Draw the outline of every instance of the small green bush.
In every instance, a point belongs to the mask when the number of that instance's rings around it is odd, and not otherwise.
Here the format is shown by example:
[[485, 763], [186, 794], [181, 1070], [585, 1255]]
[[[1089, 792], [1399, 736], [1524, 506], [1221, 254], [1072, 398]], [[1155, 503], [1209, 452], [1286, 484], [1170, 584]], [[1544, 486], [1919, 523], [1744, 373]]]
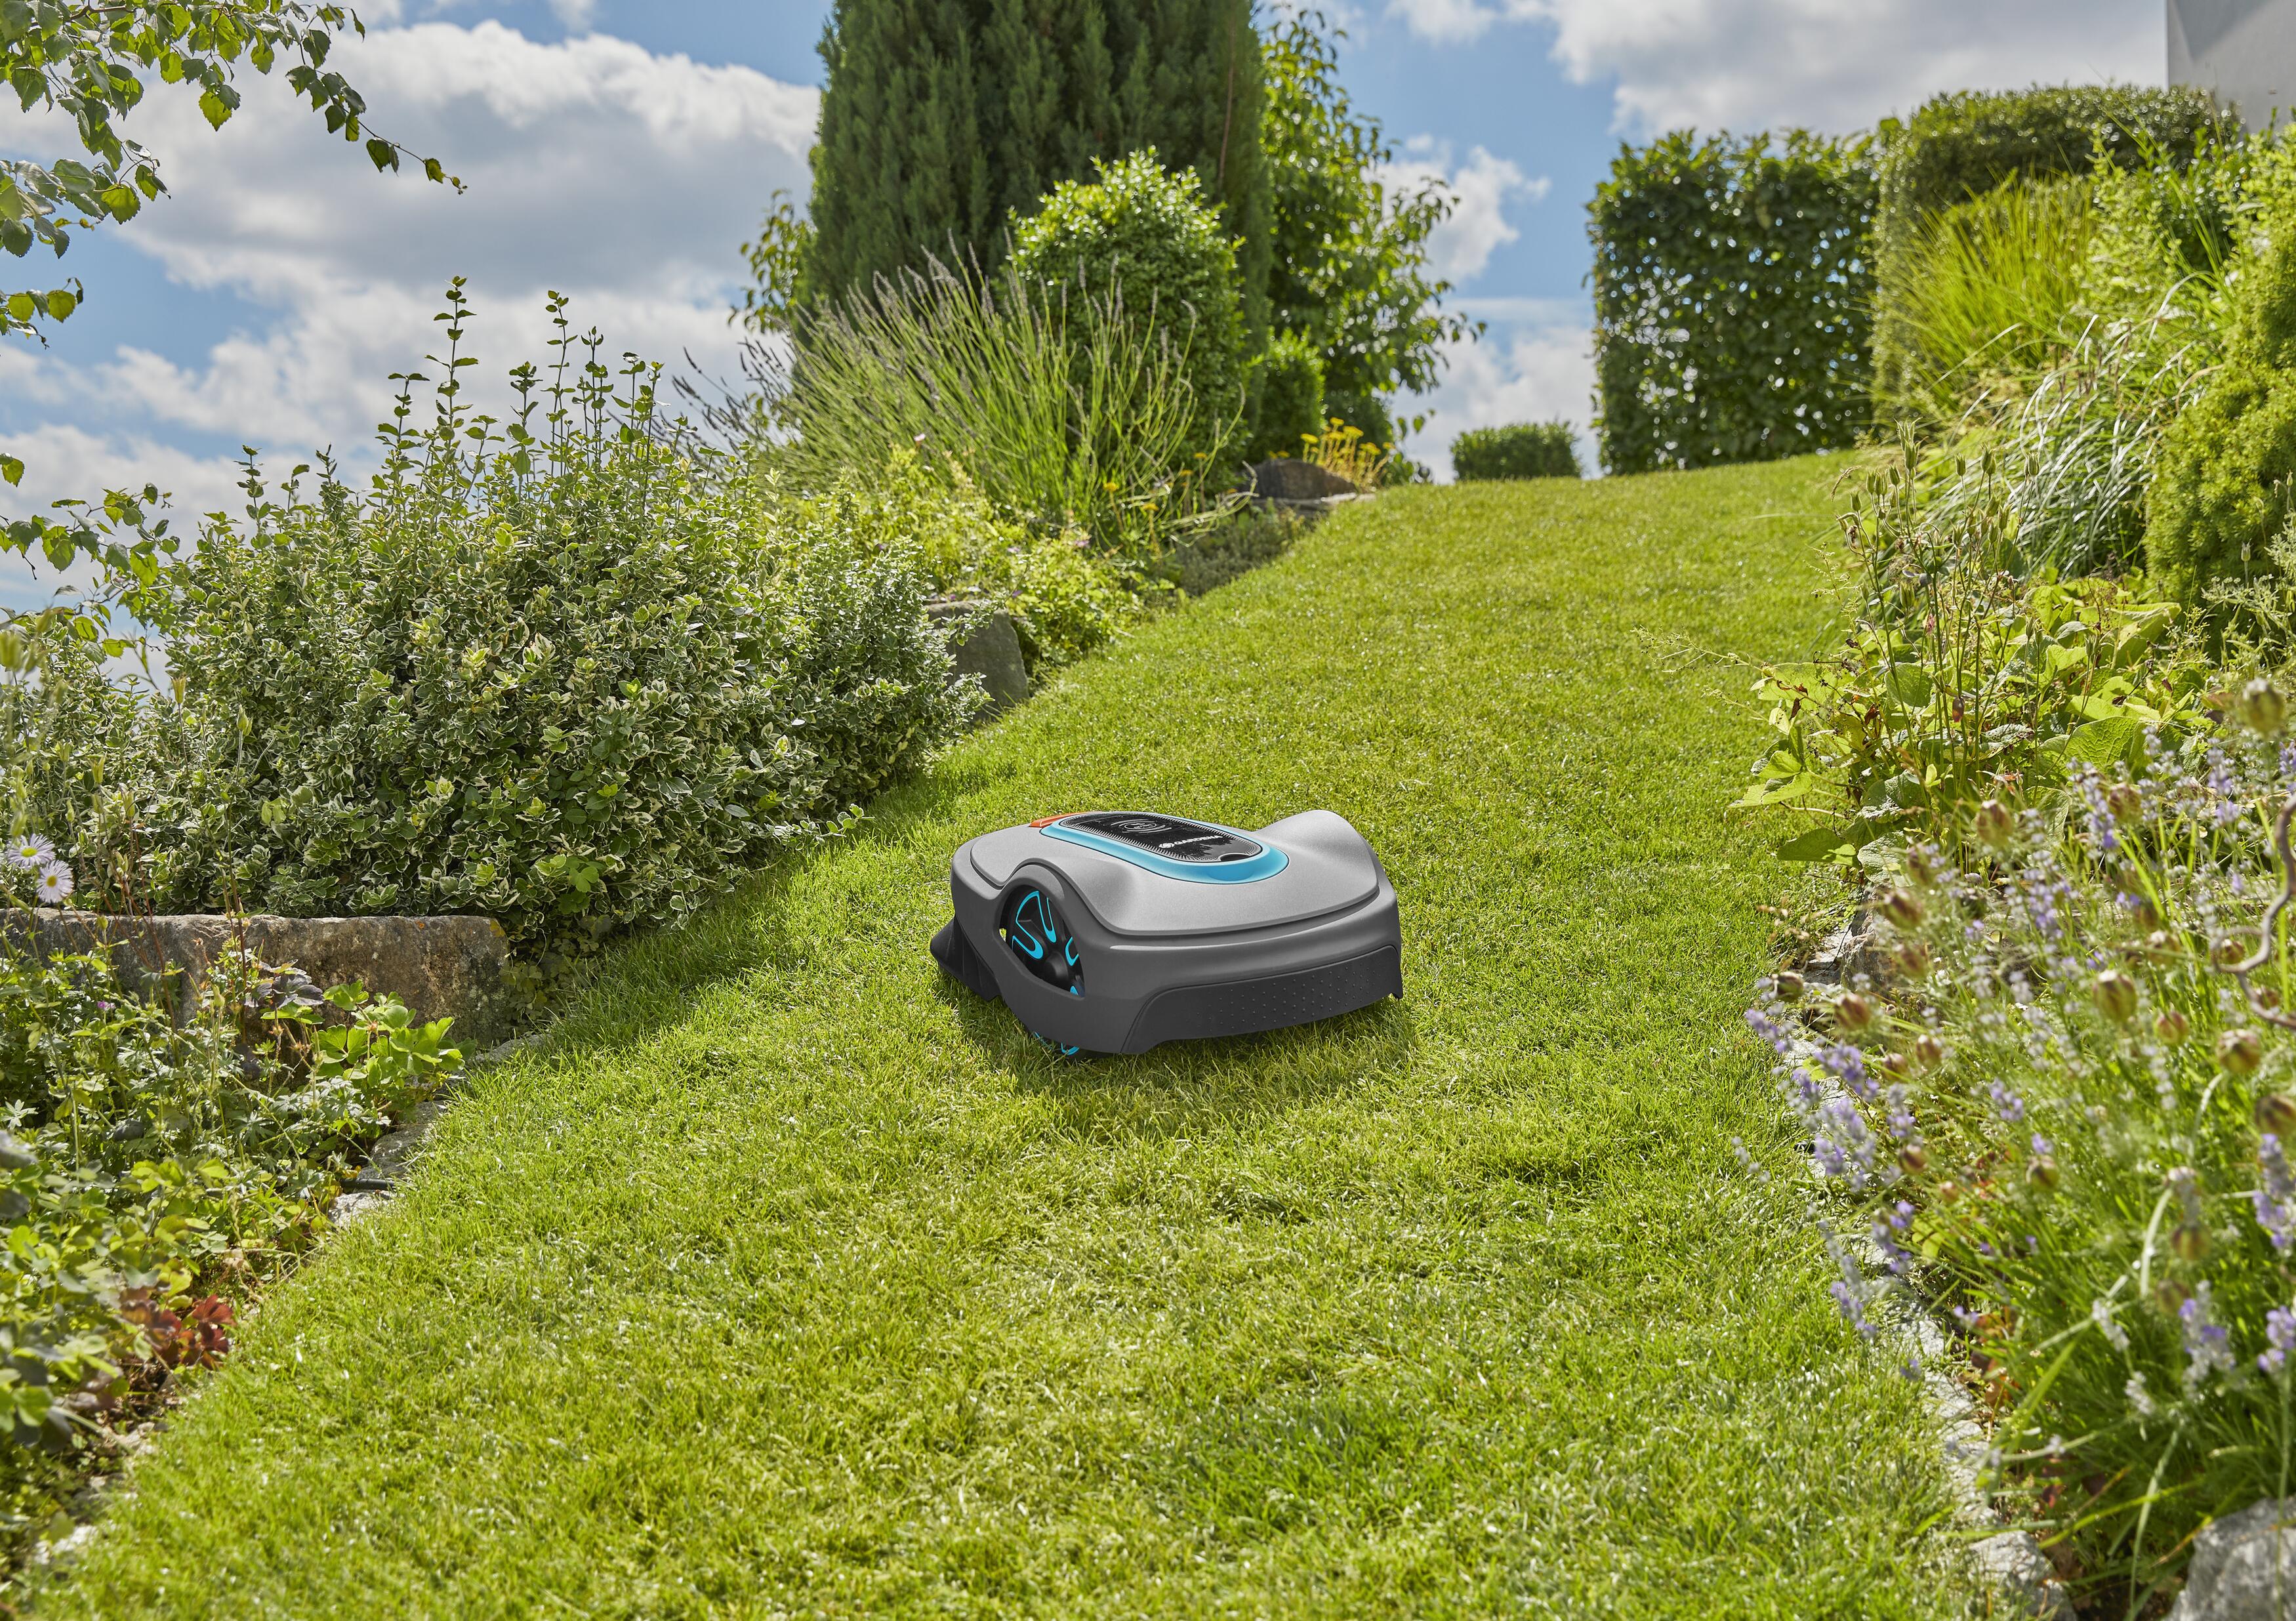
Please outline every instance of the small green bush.
[[2296, 479], [2296, 193], [2284, 183], [2264, 202], [2264, 229], [2243, 257], [2226, 299], [2226, 357], [2198, 397], [2177, 416], [2166, 435], [2148, 504], [2145, 552], [2151, 571], [2182, 602], [2198, 602], [2214, 583], [2275, 573], [2270, 544], [2289, 523]]
[[1934, 216], [1989, 192], [2011, 179], [2087, 175], [2100, 161], [2131, 168], [2162, 154], [2181, 164], [2222, 125], [2208, 93], [2189, 86], [2159, 90], [2115, 86], [2040, 87], [2013, 93], [1963, 92], [1934, 96], [1905, 122], [1885, 121], [1879, 133], [1872, 266], [1876, 278], [1873, 377], [1876, 398], [1890, 406], [1913, 406], [1921, 350], [1909, 305], [1923, 291], [1922, 238]]
[[1560, 421], [1543, 423], [1524, 423], [1467, 430], [1454, 441], [1451, 454], [1457, 479], [1466, 481], [1582, 477], [1572, 430], [1568, 423]]
[[1021, 282], [1046, 300], [1086, 303], [1095, 319], [1119, 318], [1138, 345], [1163, 345], [1185, 356], [1195, 412], [1177, 470], [1217, 476], [1234, 443], [1243, 408], [1244, 371], [1234, 249], [1193, 172], [1168, 173], [1152, 148], [1134, 152], [1112, 164], [1099, 162], [1095, 184], [1064, 182], [1046, 196], [1037, 214], [1013, 222], [1013, 270]]
[[1679, 131], [1642, 150], [1624, 149], [1590, 205], [1600, 454], [1605, 469], [1619, 473], [1775, 459], [1850, 444], [1869, 418], [1867, 356], [1871, 278], [1867, 258], [1874, 182], [1863, 143], [1837, 143], [1803, 134], [1699, 142]]
[[1257, 427], [1247, 458], [1255, 462], [1272, 456], [1297, 457], [1304, 441], [1316, 437], [1325, 420], [1322, 356], [1313, 341], [1289, 332], [1277, 335], [1258, 364], [1260, 382]]

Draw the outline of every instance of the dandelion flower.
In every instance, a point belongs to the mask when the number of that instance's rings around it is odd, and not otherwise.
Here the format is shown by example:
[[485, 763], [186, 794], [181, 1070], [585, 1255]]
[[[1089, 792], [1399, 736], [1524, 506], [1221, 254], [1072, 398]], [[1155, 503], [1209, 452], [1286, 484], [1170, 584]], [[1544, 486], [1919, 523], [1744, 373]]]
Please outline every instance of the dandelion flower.
[[4, 857], [6, 864], [20, 870], [36, 871], [54, 860], [53, 847], [49, 839], [37, 833], [15, 836], [6, 845]]
[[35, 893], [39, 902], [48, 905], [60, 905], [72, 894], [76, 883], [70, 868], [62, 863], [53, 860], [40, 869], [35, 882]]

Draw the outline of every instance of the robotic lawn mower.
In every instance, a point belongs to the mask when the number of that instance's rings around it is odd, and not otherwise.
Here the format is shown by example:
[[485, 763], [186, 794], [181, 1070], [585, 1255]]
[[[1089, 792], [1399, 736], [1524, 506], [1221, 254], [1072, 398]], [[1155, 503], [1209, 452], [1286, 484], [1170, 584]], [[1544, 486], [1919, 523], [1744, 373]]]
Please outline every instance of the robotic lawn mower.
[[1049, 818], [972, 839], [954, 854], [951, 874], [955, 917], [930, 942], [936, 961], [978, 995], [1003, 1001], [1029, 1030], [1062, 1051], [1137, 1054], [1167, 1041], [1266, 1031], [1334, 1016], [1402, 993], [1397, 896], [1371, 847], [1341, 816], [1316, 809], [1251, 832], [1144, 812], [1097, 812]]

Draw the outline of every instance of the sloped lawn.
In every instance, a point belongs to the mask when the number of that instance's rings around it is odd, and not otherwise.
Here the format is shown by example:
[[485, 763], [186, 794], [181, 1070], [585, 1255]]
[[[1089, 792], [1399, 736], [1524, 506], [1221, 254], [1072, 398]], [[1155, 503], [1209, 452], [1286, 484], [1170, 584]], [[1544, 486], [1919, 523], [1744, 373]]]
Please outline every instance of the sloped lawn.
[[[778, 868], [692, 927], [626, 948], [545, 1048], [478, 1079], [408, 1190], [275, 1293], [233, 1359], [140, 1465], [74, 1576], [36, 1608], [48, 1616], [1357, 1615], [1892, 1616], [1959, 1613], [1932, 1521], [1944, 1500], [1915, 1390], [1837, 1322], [1793, 1189], [1738, 1178], [1728, 1139], [1783, 1139], [1764, 1055], [1736, 1028], [1777, 872], [1722, 815], [1757, 734], [1741, 666], [1813, 643], [1828, 463], [1652, 479], [1405, 491], [1337, 517], [1287, 559], [1145, 630], [884, 803], [857, 836]], [[1385, 857], [1403, 901], [1408, 1000], [1305, 1031], [1067, 1065], [937, 975], [923, 944], [945, 914], [947, 854], [971, 834], [1054, 811], [1144, 805], [1249, 826], [1319, 804], [1349, 814]]]

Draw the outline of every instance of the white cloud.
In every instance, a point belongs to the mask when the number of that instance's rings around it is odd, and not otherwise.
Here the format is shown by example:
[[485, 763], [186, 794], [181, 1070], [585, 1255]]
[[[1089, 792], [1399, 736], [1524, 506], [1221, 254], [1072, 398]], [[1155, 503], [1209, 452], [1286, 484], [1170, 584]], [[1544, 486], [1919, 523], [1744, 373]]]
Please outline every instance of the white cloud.
[[1538, 23], [1552, 30], [1552, 55], [1578, 83], [1613, 80], [1616, 122], [1622, 131], [1644, 136], [1675, 127], [1757, 129], [1793, 125], [1842, 133], [1906, 111], [1939, 90], [2115, 79], [2158, 85], [2165, 72], [2165, 27], [2159, 0], [1389, 0], [1388, 11], [1428, 40], [1453, 44], [1476, 40], [1501, 23]]
[[[1410, 454], [1431, 465], [1439, 479], [1451, 478], [1449, 446], [1458, 434], [1470, 429], [1526, 422], [1568, 421], [1577, 433], [1581, 461], [1590, 473], [1595, 471], [1591, 430], [1594, 376], [1590, 333], [1581, 311], [1558, 307], [1528, 312], [1543, 318], [1501, 326], [1496, 320], [1480, 341], [1455, 343], [1447, 350], [1449, 364], [1441, 382], [1422, 401], [1405, 402], [1410, 409], [1432, 409], [1428, 429], [1406, 447]], [[1467, 313], [1488, 317], [1496, 300], [1480, 305], [1471, 298], [1462, 305]]]
[[1536, 203], [1546, 195], [1552, 184], [1547, 176], [1529, 177], [1512, 160], [1496, 156], [1478, 144], [1464, 163], [1454, 164], [1450, 144], [1423, 135], [1406, 143], [1401, 160], [1382, 169], [1380, 176], [1388, 185], [1408, 187], [1432, 178], [1448, 184], [1456, 201], [1453, 212], [1431, 233], [1428, 242], [1430, 262], [1439, 275], [1457, 283], [1480, 274], [1497, 248], [1518, 239], [1521, 233], [1505, 218], [1506, 205], [1516, 199]]
[[[0, 381], [15, 399], [39, 403], [51, 427], [8, 439], [46, 491], [165, 475], [195, 512], [230, 487], [229, 464], [166, 449], [171, 430], [266, 445], [289, 462], [323, 446], [362, 446], [389, 405], [388, 373], [414, 368], [444, 337], [431, 318], [448, 277], [464, 274], [479, 314], [470, 337], [487, 378], [545, 352], [544, 291], [570, 293], [577, 326], [603, 328], [608, 359], [626, 348], [675, 364], [688, 348], [714, 370], [728, 370], [733, 336], [724, 323], [742, 241], [776, 187], [804, 194], [818, 94], [741, 67], [711, 67], [596, 34], [545, 45], [490, 20], [468, 28], [437, 22], [381, 30], [339, 46], [335, 61], [368, 99], [371, 127], [443, 163], [467, 182], [461, 196], [408, 174], [381, 176], [275, 82], [251, 81], [240, 115], [211, 133], [189, 98], [160, 89], [138, 113], [139, 137], [161, 157], [171, 192], [118, 234], [190, 286], [228, 289], [274, 314], [265, 324], [228, 333], [190, 364], [126, 347], [101, 363], [71, 365], [18, 347], [0, 351]], [[0, 147], [60, 151], [53, 127], [12, 112], [0, 118]]]

